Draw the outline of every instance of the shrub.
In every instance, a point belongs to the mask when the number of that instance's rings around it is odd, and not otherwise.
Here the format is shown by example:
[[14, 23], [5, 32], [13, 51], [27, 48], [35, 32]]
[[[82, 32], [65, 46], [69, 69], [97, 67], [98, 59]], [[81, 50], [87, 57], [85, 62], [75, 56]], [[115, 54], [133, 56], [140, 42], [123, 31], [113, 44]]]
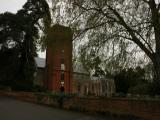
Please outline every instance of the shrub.
[[48, 96], [53, 99], [55, 99], [58, 103], [60, 108], [61, 106], [62, 108], [64, 100], [69, 99], [75, 96], [74, 94], [69, 94], [58, 92], [60, 93], [54, 92], [50, 92], [46, 94], [48, 95], [46, 96]]
[[139, 84], [133, 87], [129, 88], [128, 93], [135, 94], [145, 95], [148, 94], [148, 90], [149, 86], [148, 84]]

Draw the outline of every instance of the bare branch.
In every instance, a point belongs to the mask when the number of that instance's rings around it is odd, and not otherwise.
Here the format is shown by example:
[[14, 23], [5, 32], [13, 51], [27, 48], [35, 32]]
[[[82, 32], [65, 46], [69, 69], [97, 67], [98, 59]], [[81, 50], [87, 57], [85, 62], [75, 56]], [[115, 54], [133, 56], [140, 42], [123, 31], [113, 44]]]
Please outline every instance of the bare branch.
[[100, 24], [97, 24], [97, 25], [86, 28], [83, 30], [77, 35], [72, 39], [74, 40], [80, 36], [81, 35], [90, 30], [95, 28], [100, 27], [106, 24], [108, 21], [106, 22], [104, 22]]
[[149, 1], [147, 0], [142, 0], [146, 3], [149, 3]]
[[114, 9], [112, 7], [108, 6], [111, 11], [116, 15], [119, 20], [118, 23], [124, 27], [131, 36], [132, 37], [132, 41], [136, 43], [149, 57], [151, 59], [153, 59], [153, 56], [151, 52], [150, 53], [150, 49], [149, 51], [146, 47], [136, 36], [133, 29], [128, 26], [121, 15]]

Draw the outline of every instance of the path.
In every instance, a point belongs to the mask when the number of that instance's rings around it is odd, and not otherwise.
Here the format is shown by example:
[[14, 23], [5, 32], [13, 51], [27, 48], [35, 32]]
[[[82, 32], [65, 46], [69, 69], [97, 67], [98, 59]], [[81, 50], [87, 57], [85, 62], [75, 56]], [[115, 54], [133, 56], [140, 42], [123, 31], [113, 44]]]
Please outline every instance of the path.
[[54, 108], [31, 103], [20, 101], [17, 100], [4, 97], [0, 97], [0, 120], [107, 120], [109, 119], [98, 117], [99, 116], [94, 116], [88, 115], [84, 113], [80, 113], [71, 111], [63, 110]]

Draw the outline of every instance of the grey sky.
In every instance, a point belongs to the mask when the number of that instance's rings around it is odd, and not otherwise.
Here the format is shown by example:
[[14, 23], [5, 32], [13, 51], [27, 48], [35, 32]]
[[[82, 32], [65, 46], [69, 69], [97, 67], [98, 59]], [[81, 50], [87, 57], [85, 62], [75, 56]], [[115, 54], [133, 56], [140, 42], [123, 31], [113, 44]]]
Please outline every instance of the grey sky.
[[16, 11], [20, 9], [21, 9], [24, 4], [27, 0], [0, 0], [0, 13], [2, 13], [8, 11], [14, 13], [18, 12]]

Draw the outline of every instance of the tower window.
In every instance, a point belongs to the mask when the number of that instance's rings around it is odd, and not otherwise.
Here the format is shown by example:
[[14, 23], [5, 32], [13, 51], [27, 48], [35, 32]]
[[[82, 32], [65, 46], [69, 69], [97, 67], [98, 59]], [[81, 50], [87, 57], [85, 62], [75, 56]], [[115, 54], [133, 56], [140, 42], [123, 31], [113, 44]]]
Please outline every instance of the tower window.
[[64, 53], [64, 49], [62, 49], [62, 53]]
[[64, 72], [65, 68], [65, 64], [61, 64], [61, 70], [63, 70]]
[[61, 64], [64, 64], [64, 58], [61, 58]]
[[60, 61], [61, 65], [61, 70], [65, 70], [64, 57], [64, 50], [60, 51], [62, 52]]
[[64, 81], [64, 71], [61, 71], [61, 81]]

